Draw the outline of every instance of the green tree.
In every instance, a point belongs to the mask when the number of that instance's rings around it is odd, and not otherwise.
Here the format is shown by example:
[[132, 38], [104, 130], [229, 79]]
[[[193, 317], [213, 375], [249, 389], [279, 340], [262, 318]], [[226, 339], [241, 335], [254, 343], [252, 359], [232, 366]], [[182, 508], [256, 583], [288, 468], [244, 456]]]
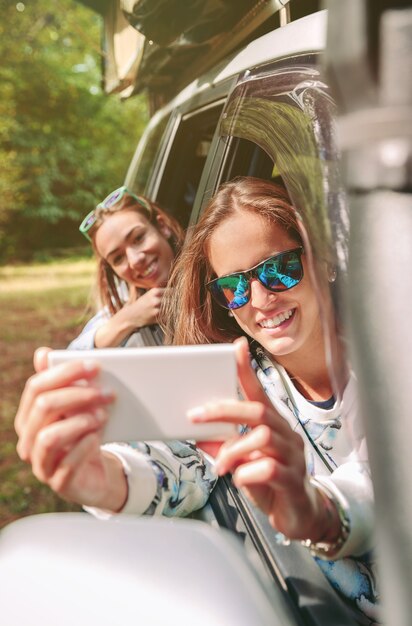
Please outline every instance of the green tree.
[[146, 99], [141, 95], [122, 103], [117, 96], [107, 96], [101, 91], [100, 17], [72, 0], [34, 0], [19, 2], [0, 0], [1, 17], [0, 34], [0, 256], [3, 260], [11, 258], [28, 259], [38, 250], [83, 244], [77, 229], [79, 219], [114, 187], [121, 184], [136, 143], [147, 121]]

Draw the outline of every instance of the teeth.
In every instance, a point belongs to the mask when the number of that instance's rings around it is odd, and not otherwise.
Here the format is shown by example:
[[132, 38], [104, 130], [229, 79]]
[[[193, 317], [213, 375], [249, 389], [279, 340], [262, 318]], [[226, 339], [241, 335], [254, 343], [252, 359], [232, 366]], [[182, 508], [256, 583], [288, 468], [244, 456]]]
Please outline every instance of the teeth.
[[289, 310], [287, 311], [269, 319], [263, 320], [259, 323], [260, 326], [264, 328], [274, 328], [278, 326], [283, 322], [291, 317], [293, 310]]
[[148, 266], [144, 272], [141, 272], [141, 276], [144, 277], [145, 277], [150, 274], [153, 270], [155, 266], [156, 262], [154, 261]]

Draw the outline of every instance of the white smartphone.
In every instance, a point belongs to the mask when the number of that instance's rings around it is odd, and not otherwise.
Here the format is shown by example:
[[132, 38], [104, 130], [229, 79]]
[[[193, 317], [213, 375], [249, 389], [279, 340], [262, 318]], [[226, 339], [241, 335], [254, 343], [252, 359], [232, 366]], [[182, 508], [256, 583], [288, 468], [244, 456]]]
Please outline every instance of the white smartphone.
[[115, 402], [108, 406], [109, 418], [103, 434], [103, 442], [155, 440], [192, 439], [200, 441], [224, 440], [238, 432], [236, 425], [221, 423], [193, 424], [186, 416], [186, 412], [190, 409], [211, 401], [226, 399], [238, 399], [235, 348], [234, 344], [210, 344], [210, 345], [96, 349], [84, 351], [62, 350], [51, 351], [48, 357], [50, 366], [70, 361], [90, 359], [100, 363], [102, 369], [96, 380], [116, 394]]

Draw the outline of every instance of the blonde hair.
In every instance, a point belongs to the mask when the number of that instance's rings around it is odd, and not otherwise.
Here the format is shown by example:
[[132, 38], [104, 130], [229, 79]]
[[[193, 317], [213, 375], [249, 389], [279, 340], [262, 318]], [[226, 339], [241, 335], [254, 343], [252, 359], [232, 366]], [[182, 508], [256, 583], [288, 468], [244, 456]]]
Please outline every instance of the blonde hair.
[[[179, 253], [184, 237], [184, 231], [176, 219], [160, 208], [157, 204], [142, 196], [138, 200], [126, 192], [119, 202], [108, 208], [101, 205], [97, 206], [95, 212], [96, 220], [89, 232], [94, 252], [98, 261], [96, 284], [97, 297], [101, 305], [106, 306], [112, 315], [121, 309], [124, 305], [124, 294], [121, 286], [121, 282], [108, 262], [98, 253], [95, 243], [95, 236], [99, 228], [105, 220], [115, 213], [126, 210], [138, 213], [146, 218], [155, 228], [159, 231], [159, 219], [171, 232], [169, 243], [175, 255]], [[144, 291], [127, 284], [131, 297], [138, 298]]]
[[297, 215], [284, 188], [268, 181], [251, 177], [239, 177], [221, 186], [206, 208], [199, 222], [189, 233], [184, 247], [174, 267], [168, 284], [167, 295], [162, 303], [161, 324], [164, 329], [166, 343], [172, 343], [181, 345], [188, 344], [215, 343], [231, 341], [244, 334], [233, 317], [229, 317], [227, 312], [214, 301], [206, 285], [214, 276], [209, 260], [209, 246], [211, 237], [218, 226], [236, 212], [247, 211], [258, 214], [270, 223], [283, 227], [298, 244], [302, 245]]

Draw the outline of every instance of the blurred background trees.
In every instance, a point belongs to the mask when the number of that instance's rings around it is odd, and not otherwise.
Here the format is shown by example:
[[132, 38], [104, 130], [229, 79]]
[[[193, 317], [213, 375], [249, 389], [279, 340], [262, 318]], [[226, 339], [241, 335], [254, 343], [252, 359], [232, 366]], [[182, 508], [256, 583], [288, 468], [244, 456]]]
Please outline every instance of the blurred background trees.
[[100, 17], [71, 0], [28, 0], [24, 2], [0, 0], [0, 262], [46, 257], [59, 250], [81, 247], [86, 243], [78, 231], [79, 220], [114, 188], [122, 184], [127, 167], [138, 139], [148, 120], [145, 96], [136, 96], [122, 103], [116, 96], [106, 97], [101, 89]]

